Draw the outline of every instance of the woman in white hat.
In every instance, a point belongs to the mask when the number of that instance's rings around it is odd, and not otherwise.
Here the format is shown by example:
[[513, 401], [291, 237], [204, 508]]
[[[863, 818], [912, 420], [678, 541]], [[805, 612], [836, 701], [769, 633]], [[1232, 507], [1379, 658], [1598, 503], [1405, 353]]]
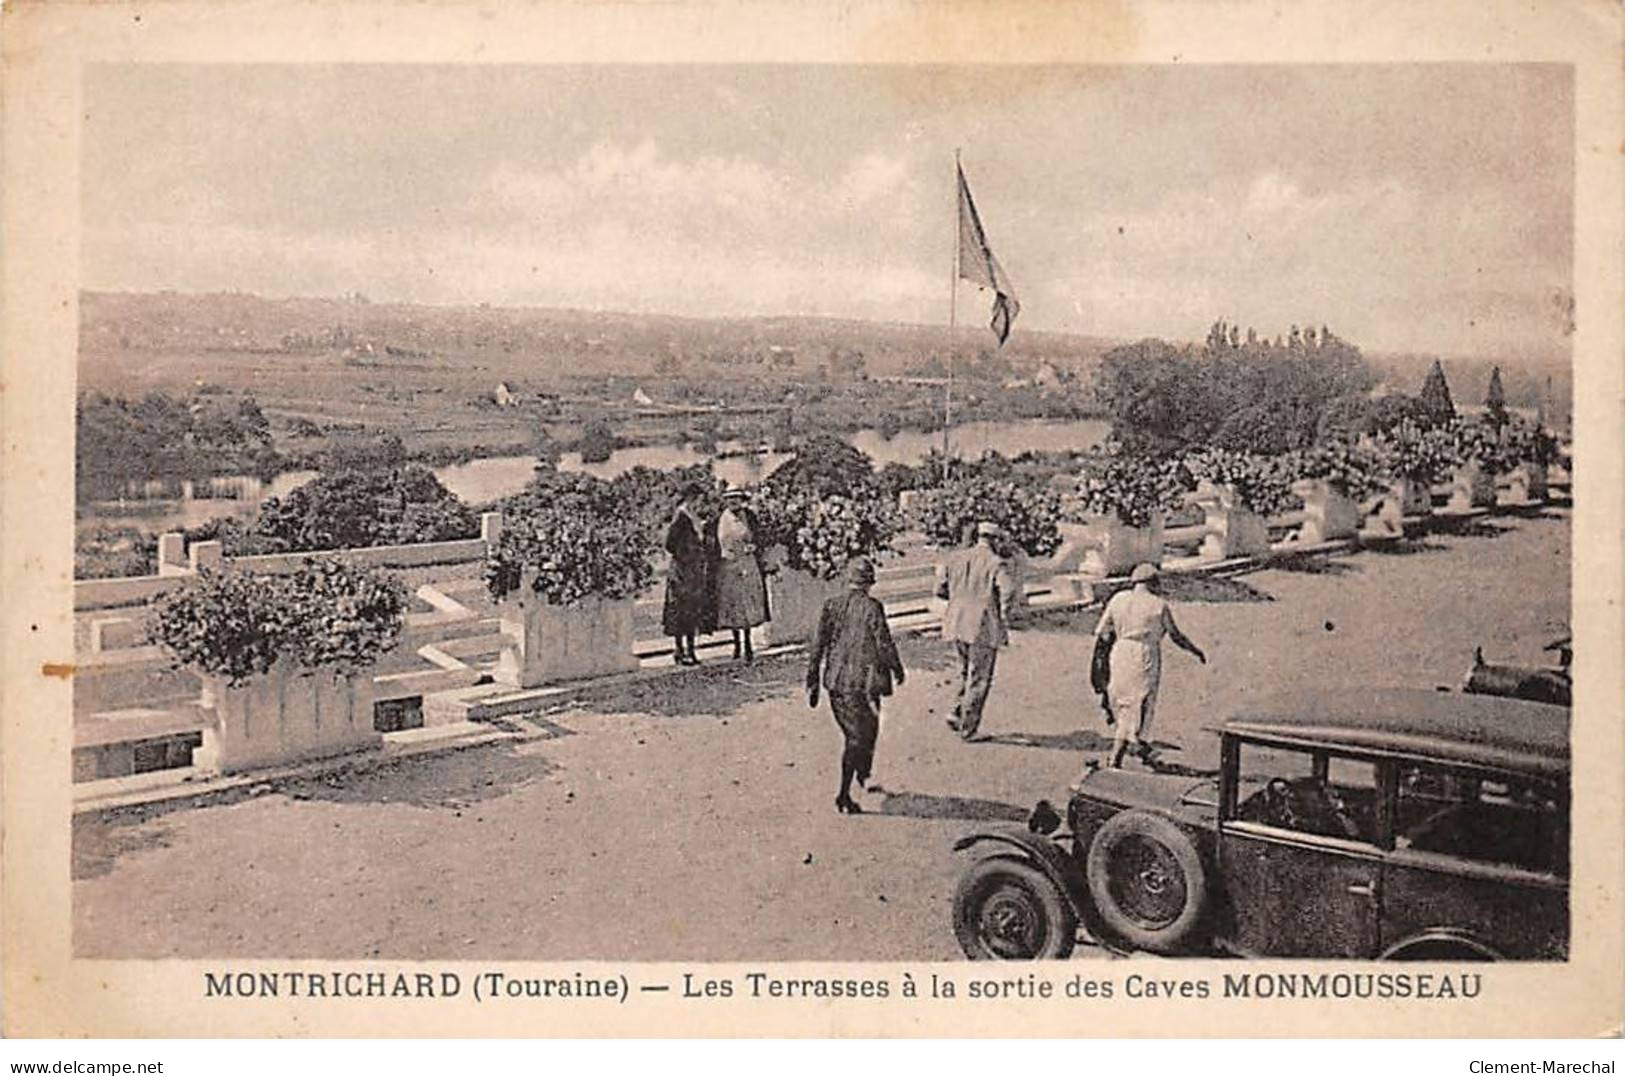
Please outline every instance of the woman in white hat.
[[1110, 638], [1108, 698], [1115, 720], [1116, 732], [1109, 765], [1120, 769], [1124, 755], [1131, 749], [1144, 761], [1151, 756], [1150, 737], [1161, 673], [1161, 641], [1165, 633], [1174, 643], [1206, 664], [1205, 653], [1178, 628], [1168, 603], [1158, 592], [1158, 570], [1148, 562], [1135, 566], [1130, 577], [1131, 587], [1114, 595], [1106, 605], [1096, 630], [1096, 640]]
[[748, 494], [743, 488], [731, 485], [723, 493], [723, 509], [715, 521], [714, 544], [718, 557], [715, 581], [715, 622], [718, 627], [729, 629], [733, 633], [734, 659], [753, 660], [751, 629], [769, 619], [766, 587], [755, 518], [747, 506]]

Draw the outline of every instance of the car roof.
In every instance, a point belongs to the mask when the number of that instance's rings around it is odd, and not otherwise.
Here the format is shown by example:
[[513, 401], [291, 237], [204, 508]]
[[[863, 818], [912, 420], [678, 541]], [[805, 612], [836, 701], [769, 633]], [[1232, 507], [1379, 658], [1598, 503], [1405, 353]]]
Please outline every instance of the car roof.
[[1224, 733], [1303, 746], [1353, 749], [1366, 753], [1399, 756], [1553, 776], [1568, 773], [1570, 757], [1570, 710], [1565, 707], [1498, 696], [1421, 690], [1386, 688], [1280, 695], [1250, 703], [1221, 726]]

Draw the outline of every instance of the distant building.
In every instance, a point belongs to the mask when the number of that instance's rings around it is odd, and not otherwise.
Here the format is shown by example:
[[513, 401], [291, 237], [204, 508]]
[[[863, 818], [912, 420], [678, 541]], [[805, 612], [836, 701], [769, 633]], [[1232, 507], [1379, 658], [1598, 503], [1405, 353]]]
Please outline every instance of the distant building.
[[653, 406], [656, 402], [650, 397], [639, 387], [633, 392], [632, 397], [633, 402], [641, 406]]
[[517, 400], [507, 384], [505, 382], [497, 384], [494, 395], [496, 404], [500, 407], [507, 408], [516, 406]]
[[1033, 383], [1042, 387], [1053, 387], [1062, 383], [1063, 379], [1062, 374], [1052, 362], [1044, 361], [1039, 367], [1033, 378]]

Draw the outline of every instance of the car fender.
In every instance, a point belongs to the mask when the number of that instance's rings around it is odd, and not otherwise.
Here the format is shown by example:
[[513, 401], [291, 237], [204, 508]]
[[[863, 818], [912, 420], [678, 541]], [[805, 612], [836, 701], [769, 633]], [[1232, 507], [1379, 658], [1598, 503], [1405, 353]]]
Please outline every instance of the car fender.
[[1471, 933], [1455, 927], [1434, 927], [1417, 932], [1386, 948], [1378, 959], [1389, 960], [1398, 958], [1405, 950], [1429, 944], [1444, 944], [1477, 953], [1482, 960], [1499, 961], [1504, 959], [1502, 954]]
[[1087, 885], [1081, 865], [1059, 844], [1051, 838], [1020, 827], [1010, 826], [981, 831], [964, 837], [955, 842], [954, 851], [962, 851], [980, 844], [1004, 845], [1019, 850], [1050, 877], [1081, 916], [1090, 912]]

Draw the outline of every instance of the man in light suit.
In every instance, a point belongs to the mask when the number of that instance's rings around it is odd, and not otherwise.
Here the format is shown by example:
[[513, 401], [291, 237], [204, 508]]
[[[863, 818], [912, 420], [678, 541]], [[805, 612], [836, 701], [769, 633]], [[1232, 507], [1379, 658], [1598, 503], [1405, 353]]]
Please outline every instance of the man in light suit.
[[952, 555], [939, 569], [937, 595], [948, 602], [943, 621], [943, 638], [954, 643], [960, 659], [960, 689], [949, 726], [965, 741], [974, 738], [982, 720], [984, 705], [993, 680], [998, 649], [1008, 642], [1007, 622], [1017, 596], [1015, 576], [996, 546], [1004, 534], [995, 523], [977, 523], [975, 544]]

